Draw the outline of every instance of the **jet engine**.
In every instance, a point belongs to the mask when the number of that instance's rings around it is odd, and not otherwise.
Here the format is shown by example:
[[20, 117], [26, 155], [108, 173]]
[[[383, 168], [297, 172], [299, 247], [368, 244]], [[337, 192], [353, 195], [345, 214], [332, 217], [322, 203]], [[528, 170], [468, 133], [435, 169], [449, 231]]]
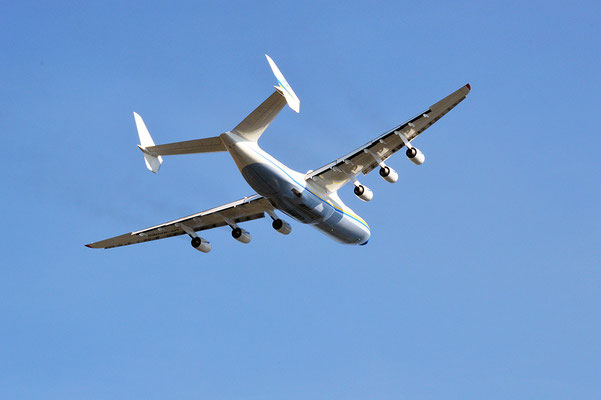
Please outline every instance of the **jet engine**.
[[388, 182], [393, 183], [395, 183], [398, 179], [398, 173], [393, 169], [387, 166], [384, 166], [380, 168], [379, 173], [382, 178]]
[[290, 234], [291, 230], [291, 225], [288, 223], [280, 219], [277, 219], [273, 221], [272, 226], [275, 230], [284, 235], [286, 235]]
[[232, 230], [232, 237], [239, 241], [240, 242], [245, 243], [245, 244], [250, 242], [251, 240], [251, 235], [249, 232], [238, 227], [237, 227]]
[[360, 184], [355, 186], [354, 191], [355, 195], [361, 200], [366, 202], [372, 200], [373, 196], [373, 194], [372, 190], [367, 187], [363, 185]]
[[194, 249], [195, 249], [204, 253], [206, 253], [210, 252], [212, 247], [210, 243], [210, 242], [207, 241], [197, 236], [193, 238], [192, 237], [191, 244]]
[[419, 165], [423, 164], [425, 160], [425, 155], [418, 149], [414, 147], [411, 147], [406, 150], [406, 155], [414, 164]]

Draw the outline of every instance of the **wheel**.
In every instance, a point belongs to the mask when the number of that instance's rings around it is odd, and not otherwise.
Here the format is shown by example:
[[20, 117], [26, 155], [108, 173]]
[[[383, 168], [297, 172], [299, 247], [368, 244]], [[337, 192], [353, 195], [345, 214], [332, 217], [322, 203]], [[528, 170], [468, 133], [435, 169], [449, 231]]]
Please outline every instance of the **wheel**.
[[192, 247], [196, 248], [200, 246], [202, 242], [200, 237], [194, 237], [193, 239], [192, 237], [191, 243]]
[[408, 148], [406, 152], [406, 156], [409, 158], [413, 158], [417, 155], [417, 151], [416, 149], [412, 147], [413, 148]]
[[242, 235], [242, 231], [241, 228], [234, 228], [232, 231], [232, 237], [237, 239], [238, 238]]
[[277, 219], [273, 221], [272, 226], [275, 230], [277, 230], [281, 229], [283, 225], [283, 221], [281, 219]]
[[365, 189], [363, 186], [364, 185], [359, 185], [354, 187], [354, 193], [358, 196], [362, 195], [364, 193]]
[[379, 171], [380, 176], [385, 177], [387, 177], [390, 173], [390, 168], [386, 166], [385, 167], [381, 167]]

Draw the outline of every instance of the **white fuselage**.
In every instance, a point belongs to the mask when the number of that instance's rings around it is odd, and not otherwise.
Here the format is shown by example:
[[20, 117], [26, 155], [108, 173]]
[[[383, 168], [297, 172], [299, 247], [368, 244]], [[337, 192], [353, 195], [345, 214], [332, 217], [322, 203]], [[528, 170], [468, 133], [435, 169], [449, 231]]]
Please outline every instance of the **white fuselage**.
[[329, 192], [323, 187], [317, 184], [312, 180], [306, 180], [305, 175], [287, 167], [260, 148], [256, 142], [247, 140], [231, 132], [227, 132], [219, 135], [244, 178], [253, 189], [266, 198], [278, 209], [298, 221], [312, 226], [341, 243], [356, 244], [366, 244], [370, 236], [370, 229], [366, 222], [343, 203], [336, 192]]

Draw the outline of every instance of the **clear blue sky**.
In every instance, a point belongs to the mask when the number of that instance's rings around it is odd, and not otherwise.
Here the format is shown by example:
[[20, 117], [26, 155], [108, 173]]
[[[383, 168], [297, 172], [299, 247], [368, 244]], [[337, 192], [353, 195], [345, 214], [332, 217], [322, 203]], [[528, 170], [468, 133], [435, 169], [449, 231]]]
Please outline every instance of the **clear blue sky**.
[[[601, 398], [601, 135], [599, 123], [601, 9], [600, 2], [389, 2], [375, 3], [275, 2], [12, 2], [0, 3], [0, 139], [2, 146], [2, 216], [0, 284], [0, 396], [4, 399], [283, 399], [530, 399]], [[227, 154], [167, 157], [158, 176], [147, 171], [138, 148], [132, 111], [140, 112], [158, 143], [212, 136], [230, 129], [270, 94], [275, 83], [263, 54], [271, 54], [302, 101], [299, 116], [285, 108], [262, 138], [262, 146], [290, 167], [303, 171], [319, 167], [416, 114], [465, 83], [473, 85], [469, 97], [416, 141], [428, 160], [418, 168], [399, 155], [389, 161], [402, 177], [392, 186], [373, 174], [363, 180], [376, 192], [372, 203], [359, 202], [348, 187], [340, 194], [373, 228], [369, 246], [342, 246], [295, 222], [289, 238], [276, 234], [265, 219], [244, 225], [254, 236], [250, 246], [235, 242], [224, 227], [206, 234], [215, 247], [208, 256], [194, 251], [185, 237], [110, 250], [89, 250], [83, 244], [216, 206], [252, 193]]]

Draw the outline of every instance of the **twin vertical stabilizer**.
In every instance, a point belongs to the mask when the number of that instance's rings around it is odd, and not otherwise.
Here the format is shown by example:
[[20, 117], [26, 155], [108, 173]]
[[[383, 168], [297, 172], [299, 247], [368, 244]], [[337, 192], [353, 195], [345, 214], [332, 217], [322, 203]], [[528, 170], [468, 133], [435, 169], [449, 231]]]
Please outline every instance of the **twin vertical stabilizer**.
[[299, 114], [300, 108], [300, 101], [286, 80], [273, 60], [266, 54], [265, 55], [272, 70], [278, 82], [278, 86], [274, 86], [285, 98], [290, 108]]
[[[298, 114], [300, 110], [300, 101], [273, 60], [269, 56], [265, 55], [278, 83], [275, 87], [276, 91], [270, 96], [250, 114], [231, 131], [243, 139], [256, 142], [286, 104]], [[226, 151], [226, 147], [218, 136], [209, 138], [191, 140], [160, 145], [155, 144], [142, 118], [134, 112], [135, 121], [140, 141], [138, 147], [142, 150], [147, 168], [154, 173], [158, 172], [163, 162], [162, 155], [172, 155]]]
[[137, 129], [140, 141], [140, 145], [138, 146], [144, 153], [144, 157], [147, 168], [154, 173], [157, 173], [163, 162], [163, 158], [159, 155], [154, 155], [149, 152], [146, 148], [154, 146], [154, 142], [142, 118], [135, 112], [133, 112]]

